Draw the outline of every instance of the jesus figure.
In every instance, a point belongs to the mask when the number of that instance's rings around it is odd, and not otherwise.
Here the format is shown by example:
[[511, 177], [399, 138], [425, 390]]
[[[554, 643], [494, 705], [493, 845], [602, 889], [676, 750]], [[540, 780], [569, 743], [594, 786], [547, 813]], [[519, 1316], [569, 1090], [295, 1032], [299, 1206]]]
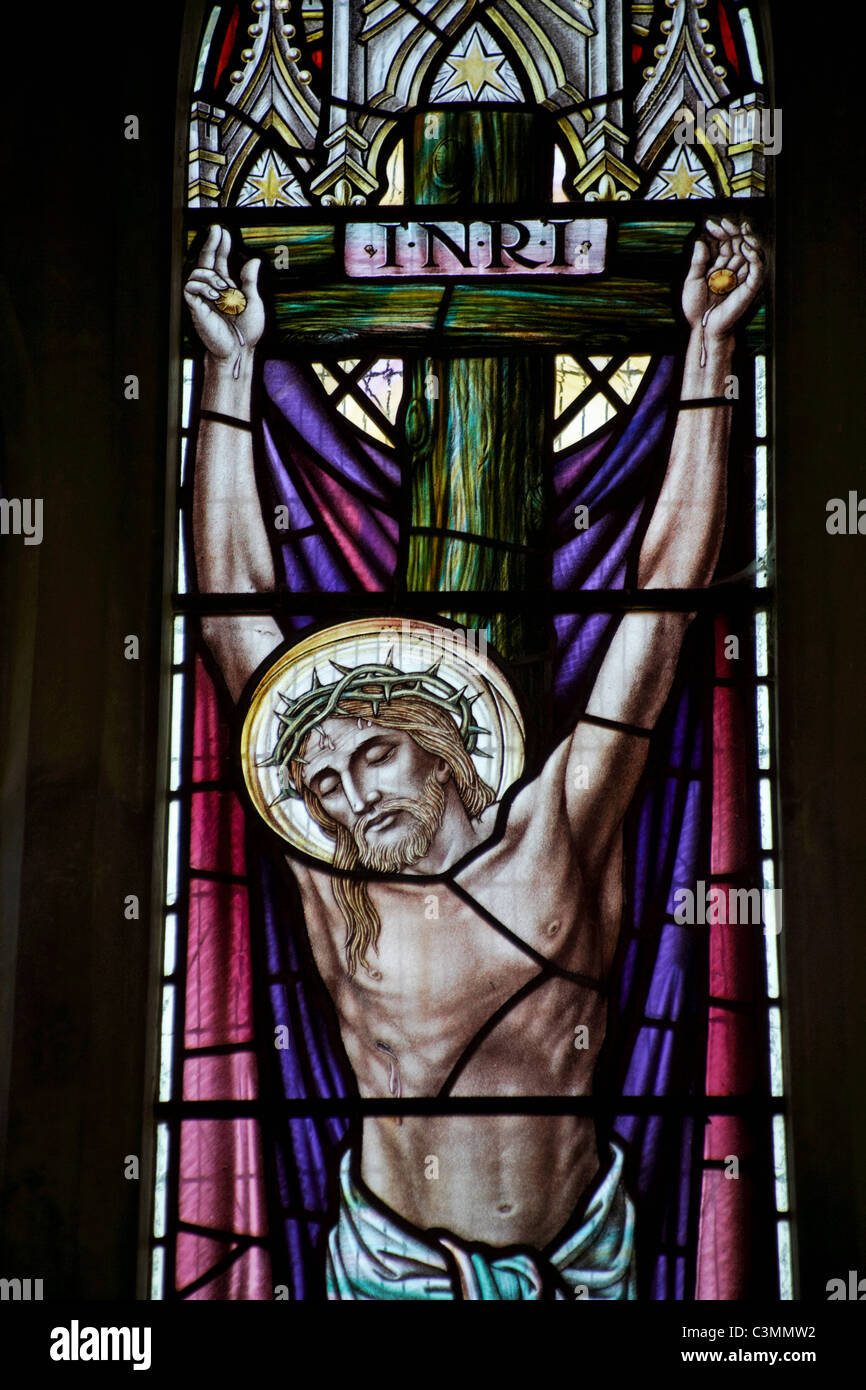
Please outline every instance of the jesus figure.
[[[536, 775], [503, 805], [471, 756], [477, 737], [461, 691], [432, 671], [425, 681], [399, 664], [346, 666], [334, 650], [337, 675], [288, 707], [278, 748], [282, 784], [306, 809], [332, 850], [329, 862], [291, 855], [315, 963], [334, 1004], [343, 1042], [362, 1098], [588, 1096], [606, 1027], [606, 991], [622, 916], [622, 825], [647, 757], [649, 739], [671, 687], [690, 612], [639, 611], [621, 617], [585, 707]], [[367, 1114], [357, 1148], [342, 1157], [339, 1216], [327, 1244], [327, 1294], [332, 1299], [634, 1299], [635, 1211], [622, 1179], [623, 1149], [614, 1142], [601, 1153], [590, 1115]], [[681, 301], [690, 328], [679, 411], [664, 480], [640, 549], [637, 583], [645, 590], [703, 587], [713, 579], [724, 530], [733, 333], [762, 286], [765, 256], [749, 226], [721, 219], [696, 241]], [[184, 294], [205, 350], [202, 413], [195, 469], [194, 530], [198, 585], [204, 594], [265, 592], [275, 587], [275, 570], [255, 479], [250, 424], [253, 358], [266, 321], [253, 260], [239, 274], [244, 310], [230, 320], [217, 303], [235, 284], [229, 273], [230, 235], [212, 226]], [[223, 615], [202, 618], [203, 633], [234, 701], [285, 638], [272, 618]], [[425, 912], [433, 878], [436, 918]]]

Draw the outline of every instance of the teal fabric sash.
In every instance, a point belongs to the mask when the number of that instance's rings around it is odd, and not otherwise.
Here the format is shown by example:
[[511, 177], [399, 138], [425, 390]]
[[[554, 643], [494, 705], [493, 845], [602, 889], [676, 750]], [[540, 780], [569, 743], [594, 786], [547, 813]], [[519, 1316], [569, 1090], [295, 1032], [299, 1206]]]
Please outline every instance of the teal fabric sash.
[[344, 1154], [340, 1170], [340, 1209], [338, 1222], [328, 1238], [327, 1293], [331, 1300], [431, 1300], [540, 1301], [544, 1299], [633, 1300], [636, 1296], [634, 1268], [634, 1208], [622, 1184], [623, 1149], [611, 1144], [611, 1165], [593, 1192], [578, 1227], [562, 1237], [554, 1250], [545, 1253], [525, 1251], [497, 1252], [496, 1248], [465, 1244], [449, 1234], [418, 1233], [376, 1199], [361, 1192], [352, 1175], [351, 1152]]

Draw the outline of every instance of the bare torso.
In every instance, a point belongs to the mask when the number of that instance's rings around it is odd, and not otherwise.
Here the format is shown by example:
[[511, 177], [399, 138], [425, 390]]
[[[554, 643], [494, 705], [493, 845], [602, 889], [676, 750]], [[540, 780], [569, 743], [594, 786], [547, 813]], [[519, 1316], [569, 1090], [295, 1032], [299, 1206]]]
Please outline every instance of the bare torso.
[[[544, 784], [562, 773], [550, 767], [513, 805], [504, 833], [459, 866], [454, 879], [371, 881], [368, 888], [382, 924], [377, 953], [370, 956], [370, 970], [348, 976], [344, 957], [345, 924], [333, 896], [330, 874], [292, 862], [301, 888], [315, 962], [335, 1003], [343, 1041], [363, 1098], [582, 1096], [588, 1094], [606, 1023], [606, 995], [585, 980], [605, 981], [615, 948], [621, 904], [619, 836], [596, 892], [587, 890], [566, 819]], [[361, 1172], [368, 1187], [397, 1213], [421, 1228], [442, 1227], [465, 1239], [500, 1245], [527, 1243], [542, 1247], [562, 1229], [599, 1166], [592, 1119], [539, 1113], [527, 1115], [391, 1116], [364, 1119]], [[490, 806], [477, 828], [479, 847], [491, 835], [498, 807]]]

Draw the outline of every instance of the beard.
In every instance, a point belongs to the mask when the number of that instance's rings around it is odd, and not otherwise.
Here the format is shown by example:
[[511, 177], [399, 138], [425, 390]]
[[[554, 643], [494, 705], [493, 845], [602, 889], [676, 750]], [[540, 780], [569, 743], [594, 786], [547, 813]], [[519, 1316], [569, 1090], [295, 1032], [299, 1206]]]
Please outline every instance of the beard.
[[[413, 865], [425, 857], [442, 822], [445, 808], [445, 790], [432, 772], [428, 777], [419, 798], [390, 798], [359, 818], [352, 830], [352, 836], [361, 862], [365, 867], [382, 872], [394, 872], [404, 867]], [[370, 824], [385, 813], [406, 812], [410, 818], [410, 828], [397, 840], [385, 845], [371, 846], [365, 835]]]

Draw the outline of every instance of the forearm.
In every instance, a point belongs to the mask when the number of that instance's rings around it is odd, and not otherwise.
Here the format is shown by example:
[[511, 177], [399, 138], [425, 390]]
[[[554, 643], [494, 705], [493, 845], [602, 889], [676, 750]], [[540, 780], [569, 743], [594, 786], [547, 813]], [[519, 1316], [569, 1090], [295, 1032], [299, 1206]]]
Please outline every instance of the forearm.
[[[604, 846], [631, 798], [646, 757], [646, 739], [626, 730], [652, 730], [667, 699], [691, 613], [663, 610], [653, 612], [635, 611], [622, 616], [598, 673], [584, 715], [612, 723], [609, 729], [579, 722], [572, 741], [566, 777], [566, 799], [572, 827], [585, 845]], [[639, 554], [638, 583], [645, 588], [688, 588], [709, 584], [718, 559], [725, 517], [727, 459], [731, 406], [718, 404], [680, 410], [664, 481]], [[681, 396], [683, 401], [723, 397], [732, 357], [731, 341], [707, 342], [705, 366], [701, 367], [700, 329], [693, 331], [687, 350]], [[573, 768], [590, 769], [582, 792], [574, 788]]]
[[[718, 561], [725, 522], [728, 453], [732, 407], [727, 402], [736, 327], [753, 304], [763, 280], [764, 256], [747, 223], [740, 228], [725, 218], [707, 222], [707, 238], [697, 237], [683, 291], [683, 310], [692, 329], [685, 360], [681, 401], [714, 401], [706, 405], [680, 409], [663, 484], [639, 553], [638, 584], [645, 588], [694, 588], [710, 584]], [[586, 865], [603, 865], [613, 836], [634, 793], [646, 759], [649, 738], [670, 691], [686, 629], [694, 614], [662, 608], [655, 611], [631, 610], [621, 618], [600, 667], [587, 706], [569, 746], [564, 792], [570, 824]], [[709, 300], [712, 270], [733, 270], [737, 286]], [[702, 335], [706, 354], [702, 365]]]
[[[193, 525], [199, 591], [206, 593], [241, 593], [270, 591], [275, 587], [273, 562], [260, 506], [253, 459], [252, 434], [241, 427], [203, 418], [200, 422], [194, 486]], [[220, 668], [233, 701], [239, 698], [250, 675], [283, 639], [275, 620], [265, 615], [221, 615], [202, 618], [202, 633]], [[231, 367], [206, 358], [201, 408], [244, 422], [251, 421], [252, 353], [244, 357], [236, 380]]]
[[[239, 426], [204, 418], [200, 421], [194, 483], [193, 526], [198, 585], [201, 592], [230, 593], [259, 592], [273, 589], [275, 580], [271, 551], [261, 509], [255, 475], [251, 432]], [[202, 409], [249, 423], [251, 414], [252, 353], [242, 354], [238, 379], [234, 378], [231, 365], [217, 362], [208, 355], [205, 360]]]
[[[703, 587], [711, 581], [718, 558], [724, 528], [727, 480], [727, 459], [732, 405], [721, 403], [680, 410], [665, 478], [641, 548], [638, 569], [638, 586], [652, 588]], [[691, 332], [684, 369], [681, 397], [683, 401], [723, 397], [731, 369], [733, 339], [707, 340], [705, 366], [700, 366], [701, 344], [700, 328]]]

